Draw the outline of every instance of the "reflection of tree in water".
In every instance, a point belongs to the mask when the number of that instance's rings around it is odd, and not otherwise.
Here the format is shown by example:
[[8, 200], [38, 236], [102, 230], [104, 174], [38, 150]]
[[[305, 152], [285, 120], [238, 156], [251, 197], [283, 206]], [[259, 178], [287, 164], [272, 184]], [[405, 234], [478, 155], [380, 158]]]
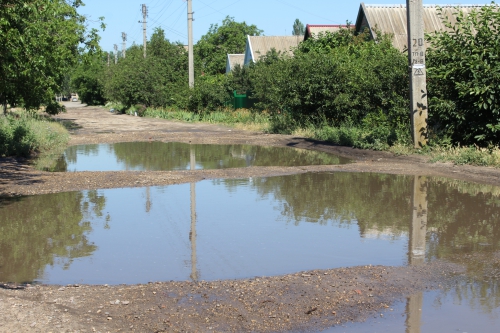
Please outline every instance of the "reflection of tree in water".
[[[258, 178], [245, 182], [263, 197], [272, 196], [280, 205], [278, 209], [287, 220], [297, 224], [304, 222], [326, 224], [330, 221], [339, 220], [343, 223], [349, 224], [356, 223], [362, 236], [374, 231], [390, 233], [394, 235], [408, 234], [412, 215], [412, 197], [414, 180], [414, 176], [385, 175], [362, 173], [309, 173], [305, 174], [280, 177]], [[427, 228], [427, 257], [442, 257], [460, 248], [471, 250], [488, 244], [500, 249], [500, 188], [481, 185], [461, 181], [433, 178], [427, 178], [428, 215]], [[224, 180], [225, 187], [236, 188], [241, 185], [241, 180]]]
[[190, 161], [190, 148], [194, 148], [196, 159], [196, 164], [205, 169], [235, 168], [251, 166], [286, 166], [332, 164], [338, 164], [342, 161], [339, 157], [329, 154], [320, 152], [280, 147], [269, 147], [246, 145], [227, 145], [189, 144], [173, 142], [168, 143], [156, 142], [135, 142], [133, 143], [118, 143], [112, 146], [119, 162], [124, 162], [130, 169], [139, 168], [149, 170], [171, 170], [188, 169]]
[[66, 269], [70, 266], [74, 258], [89, 256], [95, 251], [96, 246], [88, 241], [87, 235], [92, 229], [90, 219], [92, 215], [101, 215], [105, 205], [105, 198], [98, 195], [96, 191], [83, 192], [74, 192], [26, 197], [0, 201], [0, 281], [9, 282], [32, 282], [42, 275], [46, 265], [60, 265]]
[[[411, 194], [409, 185], [412, 183], [412, 179], [404, 177], [350, 173], [309, 173], [282, 177], [254, 178], [249, 185], [257, 190], [262, 197], [271, 196], [282, 205], [278, 210], [290, 221], [297, 225], [303, 221], [313, 223], [326, 224], [331, 220], [340, 220], [346, 223], [350, 223], [357, 218], [361, 231], [379, 225], [381, 227], [394, 226], [408, 230], [408, 226], [399, 222], [408, 222], [401, 216], [409, 216], [409, 212]], [[228, 188], [236, 188], [241, 185], [241, 180], [223, 180]], [[387, 201], [392, 202], [391, 209], [387, 209]]]
[[87, 155], [97, 155], [99, 149], [99, 145], [95, 144], [92, 145], [83, 145], [73, 146], [67, 147], [63, 154], [54, 156], [55, 155], [51, 155], [45, 156], [42, 158], [48, 161], [41, 162], [43, 163], [38, 162], [38, 168], [46, 171], [57, 172], [67, 172], [68, 163], [74, 164], [77, 162], [77, 158], [78, 154]]
[[470, 310], [479, 310], [483, 313], [491, 313], [500, 307], [500, 281], [497, 279], [487, 280], [481, 279], [479, 280], [468, 281], [463, 280], [459, 281], [452, 287], [447, 286], [440, 295], [435, 298], [434, 302], [437, 307], [444, 303], [443, 299], [447, 297], [453, 297], [454, 303], [461, 304], [466, 304]]

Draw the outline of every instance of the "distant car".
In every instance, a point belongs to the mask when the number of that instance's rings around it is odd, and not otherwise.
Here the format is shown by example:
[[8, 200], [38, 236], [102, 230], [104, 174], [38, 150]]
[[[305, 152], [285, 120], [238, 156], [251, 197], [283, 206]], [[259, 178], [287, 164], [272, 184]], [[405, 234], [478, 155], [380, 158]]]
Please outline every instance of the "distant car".
[[72, 102], [77, 102], [78, 100], [78, 98], [74, 97], [72, 98]]

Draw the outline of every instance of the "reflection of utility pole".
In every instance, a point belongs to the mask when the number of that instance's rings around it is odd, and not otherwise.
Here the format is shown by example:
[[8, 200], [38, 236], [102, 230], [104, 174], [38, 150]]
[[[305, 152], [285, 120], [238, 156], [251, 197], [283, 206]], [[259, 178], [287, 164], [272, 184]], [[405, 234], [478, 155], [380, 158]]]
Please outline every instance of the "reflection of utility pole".
[[408, 297], [406, 307], [406, 314], [407, 316], [405, 324], [406, 324], [406, 333], [420, 333], [421, 321], [422, 313], [423, 297], [423, 293], [421, 292]]
[[427, 190], [426, 177], [420, 176], [415, 176], [413, 193], [412, 198], [413, 207], [412, 218], [412, 222], [410, 230], [409, 249], [409, 264], [411, 265], [423, 263], [425, 260], [426, 234], [427, 218]]
[[[412, 200], [413, 207], [412, 212], [412, 221], [410, 229], [408, 256], [409, 265], [416, 265], [423, 264], [425, 260], [426, 238], [427, 214], [427, 188], [426, 177], [420, 176], [415, 176], [413, 189]], [[411, 296], [407, 299], [406, 310], [406, 333], [420, 333], [423, 299], [423, 293], [421, 292]]]
[[147, 187], [146, 190], [146, 212], [149, 213], [151, 209], [152, 203], [151, 204], [150, 193], [150, 187]]
[[[195, 184], [193, 181], [190, 185], [191, 201], [191, 228], [189, 237], [191, 244], [191, 274], [190, 276], [193, 281], [198, 281], [197, 263], [196, 246], [196, 197]], [[195, 152], [193, 147], [191, 147], [190, 152], [190, 169], [195, 170], [196, 161], [195, 156]]]

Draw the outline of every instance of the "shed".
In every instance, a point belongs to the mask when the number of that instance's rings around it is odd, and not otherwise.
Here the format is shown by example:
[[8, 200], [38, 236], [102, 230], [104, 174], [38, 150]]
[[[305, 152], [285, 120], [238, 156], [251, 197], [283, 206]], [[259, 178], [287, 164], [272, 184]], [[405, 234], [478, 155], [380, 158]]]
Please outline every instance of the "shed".
[[236, 65], [244, 66], [245, 54], [229, 54], [227, 55], [226, 70], [226, 74], [232, 71]]
[[334, 33], [340, 30], [341, 29], [346, 29], [350, 27], [347, 25], [313, 25], [307, 24], [306, 27], [304, 37], [304, 41], [314, 36], [318, 36], [320, 33], [331, 32], [329, 33]]
[[[373, 29], [377, 29], [384, 33], [389, 33], [393, 35], [393, 46], [402, 51], [406, 50], [408, 42], [407, 27], [407, 14], [406, 5], [367, 5], [361, 3], [357, 18], [355, 27], [357, 32], [363, 32], [367, 27], [374, 38], [376, 37]], [[447, 29], [438, 15], [438, 7], [442, 8], [444, 16], [448, 16], [454, 24], [454, 17], [452, 14], [456, 12], [456, 8], [460, 8], [465, 14], [467, 14], [482, 7], [481, 5], [424, 5], [424, 10], [423, 14], [424, 22], [424, 29], [425, 33], [429, 33]]]
[[248, 34], [245, 52], [244, 64], [247, 65], [251, 62], [255, 62], [265, 55], [270, 51], [274, 49], [279, 52], [284, 53], [289, 53], [291, 49], [297, 47], [304, 37], [302, 36], [249, 36]]

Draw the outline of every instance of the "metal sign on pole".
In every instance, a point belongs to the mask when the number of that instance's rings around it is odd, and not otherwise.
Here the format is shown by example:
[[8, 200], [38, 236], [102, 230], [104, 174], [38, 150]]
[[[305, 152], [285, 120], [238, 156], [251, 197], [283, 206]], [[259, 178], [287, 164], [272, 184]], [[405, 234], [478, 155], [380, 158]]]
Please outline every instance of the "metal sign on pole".
[[425, 55], [426, 53], [424, 35], [423, 6], [422, 0], [407, 0], [407, 16], [408, 38], [408, 54], [410, 74], [410, 110], [412, 129], [412, 135], [415, 148], [423, 147], [427, 144], [428, 136], [427, 122], [428, 116], [427, 90], [426, 85], [426, 66]]

